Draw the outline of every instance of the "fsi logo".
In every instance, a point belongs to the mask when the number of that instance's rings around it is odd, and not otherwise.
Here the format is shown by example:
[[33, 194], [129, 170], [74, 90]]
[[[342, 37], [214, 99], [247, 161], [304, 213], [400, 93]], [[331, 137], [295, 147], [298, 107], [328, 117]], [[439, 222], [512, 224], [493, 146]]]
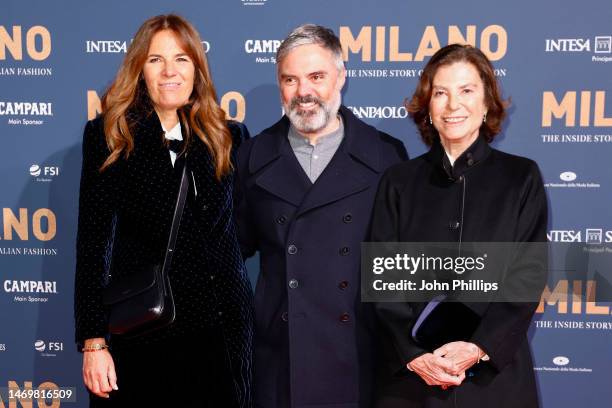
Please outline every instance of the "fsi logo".
[[57, 166], [41, 166], [37, 164], [32, 164], [29, 169], [30, 175], [38, 182], [51, 182], [53, 177], [59, 176], [60, 172], [60, 168]]
[[6, 351], [6, 344], [2, 343], [0, 343], [0, 351]]
[[63, 352], [63, 342], [52, 341], [50, 342], [46, 342], [43, 340], [37, 340], [34, 344], [35, 350], [41, 353], [41, 356], [48, 357], [55, 357], [57, 352]]

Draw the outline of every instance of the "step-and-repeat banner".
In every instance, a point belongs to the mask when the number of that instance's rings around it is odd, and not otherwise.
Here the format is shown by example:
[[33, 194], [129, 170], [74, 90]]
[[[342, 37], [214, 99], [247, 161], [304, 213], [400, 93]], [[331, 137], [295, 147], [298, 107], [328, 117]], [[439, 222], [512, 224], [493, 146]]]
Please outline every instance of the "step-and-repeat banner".
[[[425, 151], [402, 103], [410, 96], [426, 60], [441, 46], [455, 42], [470, 43], [483, 50], [493, 62], [505, 95], [512, 101], [503, 135], [494, 143], [498, 149], [535, 159], [543, 171], [551, 213], [548, 237], [551, 242], [578, 242], [603, 248], [612, 241], [612, 6], [605, 0], [511, 2], [478, 0], [422, 2], [399, 0], [340, 1], [322, 0], [193, 0], [177, 2], [154, 0], [138, 2], [116, 1], [62, 1], [4, 0], [0, 9], [0, 293], [0, 407], [87, 407], [87, 396], [81, 380], [82, 359], [73, 342], [73, 294], [78, 187], [80, 173], [82, 132], [85, 122], [100, 113], [100, 98], [113, 77], [137, 28], [149, 16], [176, 11], [191, 21], [200, 31], [222, 105], [230, 117], [245, 123], [253, 135], [279, 119], [281, 110], [275, 76], [275, 52], [284, 36], [299, 23], [312, 22], [331, 27], [341, 38], [348, 75], [342, 99], [361, 119], [403, 140], [412, 157]], [[598, 295], [596, 279], [552, 276], [529, 333], [543, 407], [608, 407], [612, 398], [610, 383], [612, 324], [610, 304]], [[42, 398], [42, 390], [54, 391], [55, 400]]]

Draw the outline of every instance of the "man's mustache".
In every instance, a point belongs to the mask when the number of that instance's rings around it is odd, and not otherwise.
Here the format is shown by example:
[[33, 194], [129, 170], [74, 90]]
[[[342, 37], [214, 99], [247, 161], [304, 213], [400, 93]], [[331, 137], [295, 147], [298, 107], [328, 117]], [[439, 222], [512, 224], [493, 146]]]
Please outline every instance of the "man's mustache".
[[305, 95], [307, 96], [297, 96], [291, 99], [290, 107], [292, 110], [299, 107], [298, 106], [299, 104], [308, 103], [315, 103], [320, 106], [322, 107], [323, 106], [323, 102], [318, 98], [314, 96], [310, 95]]

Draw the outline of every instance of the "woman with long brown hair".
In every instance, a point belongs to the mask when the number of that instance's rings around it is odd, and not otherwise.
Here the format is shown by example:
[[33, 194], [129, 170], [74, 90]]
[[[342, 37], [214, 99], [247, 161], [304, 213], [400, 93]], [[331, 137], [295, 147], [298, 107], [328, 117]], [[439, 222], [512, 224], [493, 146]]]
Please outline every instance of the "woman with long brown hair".
[[[75, 289], [76, 340], [84, 354], [83, 377], [90, 394], [91, 406], [171, 406], [250, 407], [252, 316], [251, 290], [237, 242], [232, 217], [232, 164], [235, 148], [249, 134], [243, 125], [227, 121], [219, 105], [199, 35], [190, 23], [177, 15], [161, 15], [148, 20], [140, 27], [114, 80], [102, 99], [103, 115], [87, 123], [83, 141], [83, 162], [80, 188]], [[143, 266], [167, 262], [166, 252], [173, 253], [167, 272], [175, 309], [175, 318], [164, 326], [130, 335], [111, 334], [109, 314], [112, 307], [105, 301], [109, 288], [118, 282], [132, 282]], [[175, 223], [174, 216], [179, 191], [187, 191], [182, 217]], [[172, 224], [178, 225], [177, 237], [172, 249], [168, 243]]]

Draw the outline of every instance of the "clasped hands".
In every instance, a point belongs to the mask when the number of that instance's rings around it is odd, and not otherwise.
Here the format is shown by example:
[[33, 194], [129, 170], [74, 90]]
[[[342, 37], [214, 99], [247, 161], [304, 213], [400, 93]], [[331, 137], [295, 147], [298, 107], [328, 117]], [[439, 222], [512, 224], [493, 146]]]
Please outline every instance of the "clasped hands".
[[485, 353], [476, 345], [472, 343], [460, 341], [455, 341], [444, 345], [435, 350], [431, 353], [424, 354], [414, 359], [407, 364], [408, 369], [412, 370], [422, 378], [428, 385], [439, 386], [443, 389], [447, 389], [450, 386], [459, 386], [465, 378], [465, 371], [478, 362]]

